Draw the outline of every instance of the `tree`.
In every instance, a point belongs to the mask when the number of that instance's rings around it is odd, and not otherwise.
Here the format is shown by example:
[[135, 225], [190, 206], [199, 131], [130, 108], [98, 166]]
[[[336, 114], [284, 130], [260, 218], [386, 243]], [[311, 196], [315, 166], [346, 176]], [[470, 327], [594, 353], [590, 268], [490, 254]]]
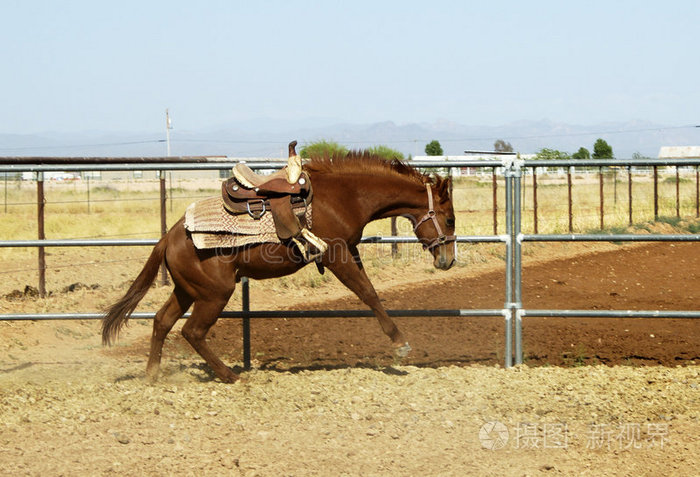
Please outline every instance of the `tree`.
[[513, 148], [511, 144], [501, 139], [499, 139], [494, 142], [494, 151], [499, 152], [513, 152]]
[[593, 150], [592, 158], [597, 159], [604, 159], [613, 158], [613, 151], [611, 146], [603, 139], [599, 138], [595, 142]]
[[400, 151], [396, 150], [384, 145], [376, 145], [378, 146], [373, 146], [367, 149], [367, 151], [374, 155], [378, 156], [386, 160], [391, 160], [395, 159], [400, 160], [404, 160], [404, 155]]
[[429, 156], [442, 156], [443, 154], [443, 150], [440, 144], [437, 140], [433, 140], [425, 146], [425, 153]]
[[313, 158], [336, 157], [345, 155], [350, 151], [344, 146], [332, 141], [321, 140], [304, 145], [301, 149], [300, 152], [301, 157], [306, 159]]
[[580, 147], [578, 151], [575, 153], [573, 153], [571, 157], [574, 159], [590, 159], [591, 157], [590, 151], [584, 147]]
[[[613, 158], [613, 152], [612, 148], [606, 141], [599, 137], [594, 144], [594, 148], [592, 156], [595, 159], [609, 159]], [[614, 188], [614, 203], [617, 204], [617, 167], [613, 167], [612, 172]]]
[[568, 153], [553, 149], [543, 148], [539, 151], [538, 151], [535, 158], [545, 160], [565, 159], [569, 159], [572, 157]]

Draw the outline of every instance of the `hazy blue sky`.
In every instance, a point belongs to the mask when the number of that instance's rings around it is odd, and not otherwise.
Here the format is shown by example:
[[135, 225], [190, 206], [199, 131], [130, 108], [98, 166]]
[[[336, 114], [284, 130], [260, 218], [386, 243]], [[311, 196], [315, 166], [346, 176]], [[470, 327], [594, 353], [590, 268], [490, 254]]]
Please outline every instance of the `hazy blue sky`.
[[469, 125], [498, 125], [522, 119], [546, 119], [582, 124], [640, 119], [666, 125], [698, 124], [700, 107], [700, 1], [477, 1], [204, 1], [62, 1], [4, 0], [0, 5], [0, 92], [0, 133], [71, 132], [89, 130], [149, 132], [162, 130], [165, 107], [170, 108], [175, 128], [193, 130], [258, 118], [329, 118], [350, 122], [429, 122], [447, 120]]

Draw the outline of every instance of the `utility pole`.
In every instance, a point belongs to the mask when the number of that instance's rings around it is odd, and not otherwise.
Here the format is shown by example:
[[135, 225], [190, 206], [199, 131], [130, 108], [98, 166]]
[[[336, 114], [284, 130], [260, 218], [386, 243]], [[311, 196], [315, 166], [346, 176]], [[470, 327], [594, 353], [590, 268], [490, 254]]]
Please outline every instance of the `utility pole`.
[[166, 140], [167, 154], [168, 158], [171, 154], [170, 139], [170, 130], [172, 129], [171, 122], [168, 109], [166, 107]]
[[[166, 207], [167, 203], [166, 184], [165, 180], [166, 176], [164, 170], [159, 171], [160, 195], [160, 208], [161, 230], [161, 236], [165, 236], [167, 232]], [[168, 109], [166, 107], [166, 137], [167, 157], [170, 157], [171, 153], [170, 142], [170, 129], [172, 129], [171, 122]], [[167, 270], [164, 261], [161, 265], [161, 284], [165, 286], [169, 284]]]

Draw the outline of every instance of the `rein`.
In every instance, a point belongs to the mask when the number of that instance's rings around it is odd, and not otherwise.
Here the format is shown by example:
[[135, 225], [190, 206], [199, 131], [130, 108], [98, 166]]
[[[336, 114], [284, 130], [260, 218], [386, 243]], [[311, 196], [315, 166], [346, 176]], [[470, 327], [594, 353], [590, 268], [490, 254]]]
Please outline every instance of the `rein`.
[[456, 242], [456, 235], [445, 235], [442, 230], [437, 220], [435, 211], [432, 191], [429, 184], [425, 184], [428, 197], [428, 210], [421, 219], [419, 219], [414, 227], [414, 233], [416, 233], [418, 228], [425, 222], [429, 220], [432, 220], [438, 236], [427, 243], [423, 243], [423, 248], [431, 251], [436, 247], [449, 242]]

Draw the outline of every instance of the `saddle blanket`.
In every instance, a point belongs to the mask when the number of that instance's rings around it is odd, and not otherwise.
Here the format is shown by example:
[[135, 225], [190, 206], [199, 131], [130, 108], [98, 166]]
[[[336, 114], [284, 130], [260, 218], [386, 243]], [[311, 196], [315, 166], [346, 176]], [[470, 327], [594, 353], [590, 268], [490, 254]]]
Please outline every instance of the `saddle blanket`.
[[[261, 218], [257, 220], [246, 214], [233, 215], [224, 208], [223, 199], [215, 196], [198, 201], [189, 205], [185, 213], [185, 227], [190, 233], [195, 247], [199, 249], [224, 248], [232, 248], [261, 243], [282, 243], [277, 235], [272, 215], [269, 211], [263, 214]], [[306, 209], [306, 226], [311, 229], [312, 207], [310, 203]], [[304, 205], [294, 206], [294, 212], [299, 216], [304, 215]]]

